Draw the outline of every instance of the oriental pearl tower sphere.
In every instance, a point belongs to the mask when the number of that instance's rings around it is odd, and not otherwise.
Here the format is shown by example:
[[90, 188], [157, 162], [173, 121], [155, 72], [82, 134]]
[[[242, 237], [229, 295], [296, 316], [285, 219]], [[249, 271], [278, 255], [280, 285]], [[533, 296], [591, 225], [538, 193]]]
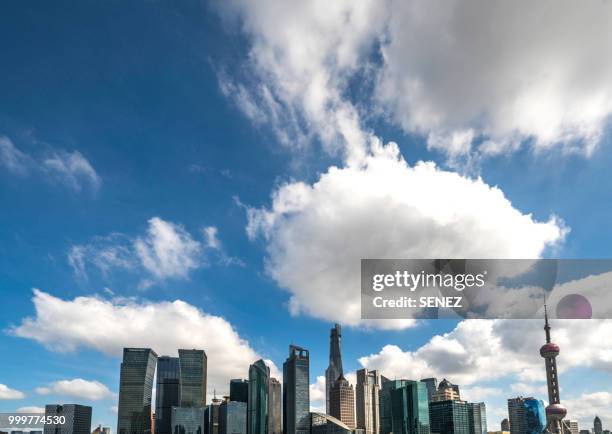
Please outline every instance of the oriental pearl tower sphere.
[[540, 348], [540, 355], [545, 359], [549, 404], [546, 408], [547, 424], [545, 432], [549, 434], [570, 434], [570, 430], [567, 422], [563, 420], [567, 413], [567, 408], [560, 403], [558, 376], [556, 362], [556, 358], [560, 352], [559, 346], [551, 341], [550, 332], [550, 326], [548, 320], [546, 305], [544, 305], [545, 315], [545, 324], [544, 328], [546, 335], [546, 343]]

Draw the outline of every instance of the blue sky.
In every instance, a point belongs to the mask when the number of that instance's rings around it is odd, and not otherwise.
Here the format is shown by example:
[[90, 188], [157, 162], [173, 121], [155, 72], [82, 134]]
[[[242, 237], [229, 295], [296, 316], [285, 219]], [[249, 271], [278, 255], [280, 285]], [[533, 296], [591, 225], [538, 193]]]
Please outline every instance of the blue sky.
[[[201, 311], [184, 314], [206, 333], [191, 338], [188, 327], [180, 329], [181, 341], [214, 348], [219, 337], [228, 334], [239, 367], [218, 373], [214, 382], [222, 388], [224, 375], [246, 376], [250, 356], [262, 356], [281, 368], [289, 342], [310, 348], [313, 397], [327, 361], [329, 327], [335, 320], [346, 324], [343, 343], [345, 368], [349, 373], [362, 366], [388, 368], [391, 376], [447, 375], [490, 405], [490, 429], [497, 427], [507, 398], [521, 393], [542, 396], [543, 364], [536, 351], [543, 337], [539, 323], [501, 324], [489, 336], [510, 353], [523, 351], [512, 369], [500, 368], [494, 355], [473, 356], [463, 364], [450, 363], [457, 342], [469, 353], [483, 349], [463, 342], [478, 338], [455, 321], [424, 321], [415, 326], [363, 324], [351, 313], [351, 283], [341, 290], [335, 287], [349, 258], [416, 254], [423, 245], [422, 257], [462, 255], [549, 256], [572, 258], [608, 258], [612, 195], [607, 177], [612, 157], [609, 119], [611, 95], [609, 81], [594, 74], [585, 85], [576, 71], [594, 59], [576, 55], [575, 47], [550, 46], [549, 34], [536, 34], [533, 49], [554, 53], [547, 61], [566, 72], [566, 81], [537, 80], [549, 72], [545, 59], [535, 65], [499, 34], [499, 44], [508, 49], [490, 62], [535, 67], [534, 82], [524, 88], [502, 73], [492, 85], [518, 108], [527, 94], [542, 111], [526, 121], [510, 109], [484, 84], [487, 76], [464, 75], [433, 57], [447, 49], [434, 40], [418, 55], [396, 56], [412, 47], [394, 25], [393, 14], [353, 9], [344, 3], [326, 17], [314, 8], [296, 14], [271, 1], [256, 12], [245, 5], [198, 2], [84, 2], [76, 4], [3, 4], [0, 17], [0, 291], [2, 295], [0, 344], [7, 354], [0, 362], [0, 383], [8, 388], [0, 402], [2, 412], [53, 402], [83, 402], [94, 406], [94, 422], [115, 427], [119, 368], [118, 348], [125, 340], [91, 343], [86, 335], [105, 336], [113, 319], [125, 321], [125, 309], [153, 308], [173, 316], [185, 311], [163, 303], [179, 299]], [[568, 397], [581, 423], [603, 411], [604, 427], [610, 414], [611, 361], [572, 341], [586, 334], [605, 337], [611, 324], [602, 321], [559, 325], [563, 341], [578, 348], [562, 377], [562, 397]], [[419, 237], [433, 217], [430, 202], [409, 201], [450, 173], [458, 186], [450, 196], [483, 205], [482, 211], [452, 203], [442, 240]], [[529, 330], [535, 340], [524, 347], [503, 346], [512, 329]], [[474, 93], [474, 104], [458, 104], [463, 94], [438, 96], [451, 82]], [[460, 53], [469, 27], [456, 9], [451, 13]], [[463, 49], [471, 64], [486, 63], [488, 47]], [[404, 101], [403, 73], [420, 84], [421, 93]], [[69, 333], [50, 326], [80, 305], [85, 315], [68, 316]], [[386, 157], [399, 185], [373, 168]], [[501, 20], [504, 13], [474, 4], [484, 19]], [[423, 173], [412, 169], [421, 160], [435, 162], [439, 167]], [[592, 14], [610, 16], [610, 7], [592, 5]], [[571, 100], [578, 112], [550, 107]], [[500, 374], [475, 378], [480, 369], [500, 370]], [[609, 60], [592, 66], [603, 73], [611, 67]], [[448, 186], [431, 191], [447, 201]], [[158, 351], [174, 348], [162, 335]], [[137, 347], [142, 333], [126, 331]], [[465, 232], [481, 241], [466, 246]], [[78, 379], [101, 384], [56, 383]], [[572, 16], [570, 4], [557, 13]], [[225, 319], [219, 327], [207, 314]], [[501, 152], [486, 150], [487, 140]], [[319, 261], [335, 258], [321, 270]], [[395, 234], [388, 242], [390, 220]], [[392, 2], [381, 9], [401, 8]], [[119, 326], [137, 327], [127, 320]], [[385, 27], [389, 40], [380, 39]]]

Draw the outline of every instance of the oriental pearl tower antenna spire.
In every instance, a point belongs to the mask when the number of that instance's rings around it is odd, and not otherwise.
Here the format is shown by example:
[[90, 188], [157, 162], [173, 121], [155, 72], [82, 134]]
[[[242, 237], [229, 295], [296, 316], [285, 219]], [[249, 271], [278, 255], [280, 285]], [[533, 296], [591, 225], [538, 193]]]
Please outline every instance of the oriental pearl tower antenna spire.
[[540, 355], [545, 359], [549, 404], [546, 408], [547, 425], [544, 432], [548, 434], [570, 434], [569, 425], [563, 419], [567, 413], [567, 408], [560, 403], [558, 375], [556, 363], [556, 358], [559, 354], [560, 350], [559, 346], [551, 341], [550, 331], [551, 329], [548, 320], [546, 301], [544, 303], [545, 324], [544, 328], [546, 336], [546, 343], [540, 348]]

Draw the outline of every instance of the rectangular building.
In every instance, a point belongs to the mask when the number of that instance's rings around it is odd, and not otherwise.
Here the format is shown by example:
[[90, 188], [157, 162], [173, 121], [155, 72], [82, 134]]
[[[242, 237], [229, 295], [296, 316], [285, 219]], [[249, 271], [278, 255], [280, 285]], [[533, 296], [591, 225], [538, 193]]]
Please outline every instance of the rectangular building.
[[306, 349], [291, 345], [289, 348], [289, 356], [283, 365], [283, 434], [309, 434], [310, 430], [309, 369], [309, 353]]
[[392, 425], [392, 432], [395, 434], [430, 434], [429, 406], [427, 388], [425, 383], [413, 381], [406, 381], [405, 384], [391, 391]]
[[203, 350], [191, 349], [179, 349], [180, 377], [180, 407], [204, 407], [206, 403], [207, 371], [207, 356]]
[[172, 407], [171, 412], [171, 425], [173, 434], [205, 434], [205, 407]]
[[247, 434], [247, 402], [224, 401], [219, 408], [219, 434]]
[[157, 377], [156, 398], [155, 421], [155, 434], [172, 434], [172, 426], [171, 421], [172, 411], [172, 407], [178, 407], [180, 404], [180, 368], [179, 359], [175, 357], [161, 356], [157, 362]]
[[429, 403], [430, 425], [430, 429], [432, 433], [441, 434], [470, 434], [469, 412], [468, 403], [456, 400], [448, 400], [446, 401], [437, 401]]
[[44, 434], [91, 434], [92, 407], [75, 404], [54, 405], [45, 405], [45, 417], [64, 417], [65, 424], [49, 425], [44, 425]]

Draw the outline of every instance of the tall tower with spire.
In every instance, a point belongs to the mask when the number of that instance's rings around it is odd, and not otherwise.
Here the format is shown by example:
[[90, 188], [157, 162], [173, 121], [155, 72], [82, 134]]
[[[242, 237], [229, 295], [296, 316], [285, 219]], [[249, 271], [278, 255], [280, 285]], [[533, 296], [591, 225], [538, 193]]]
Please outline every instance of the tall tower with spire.
[[550, 332], [551, 328], [548, 321], [547, 310], [546, 304], [544, 304], [545, 322], [544, 328], [546, 336], [546, 343], [540, 348], [540, 355], [545, 359], [549, 404], [546, 408], [547, 424], [545, 433], [550, 434], [570, 434], [571, 432], [568, 423], [563, 420], [567, 413], [567, 408], [560, 403], [558, 374], [556, 363], [556, 358], [560, 352], [559, 346], [551, 341]]
[[338, 379], [343, 375], [343, 371], [341, 353], [341, 327], [339, 324], [335, 324], [330, 333], [329, 365], [325, 372], [326, 384], [326, 413], [330, 415], [330, 395], [331, 389]]

